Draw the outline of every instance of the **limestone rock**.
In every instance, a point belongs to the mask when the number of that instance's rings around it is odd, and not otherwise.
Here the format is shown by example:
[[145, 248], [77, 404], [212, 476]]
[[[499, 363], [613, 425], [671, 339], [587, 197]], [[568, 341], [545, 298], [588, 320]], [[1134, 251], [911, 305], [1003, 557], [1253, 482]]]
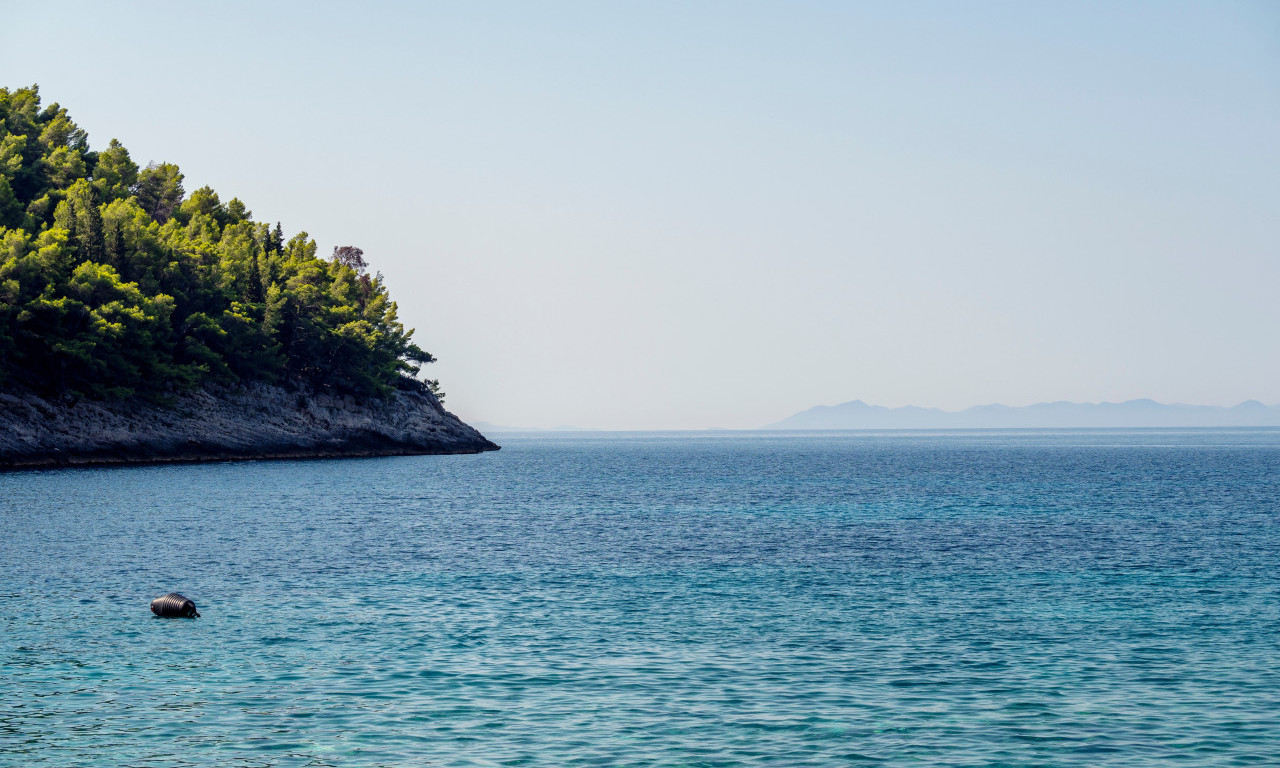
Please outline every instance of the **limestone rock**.
[[343, 457], [397, 455], [476, 453], [500, 447], [447, 411], [430, 392], [398, 392], [384, 400], [293, 390], [262, 384], [251, 384], [236, 389], [206, 388], [174, 396], [169, 404], [159, 405], [139, 400], [52, 402], [26, 391], [0, 393], [0, 468], [250, 459]]

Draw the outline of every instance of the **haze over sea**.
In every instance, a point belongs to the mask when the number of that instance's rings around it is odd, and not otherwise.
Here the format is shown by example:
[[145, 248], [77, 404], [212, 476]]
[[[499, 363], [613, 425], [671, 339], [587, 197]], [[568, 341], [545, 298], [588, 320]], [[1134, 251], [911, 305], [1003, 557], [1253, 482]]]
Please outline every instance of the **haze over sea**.
[[[648, 433], [503, 436], [503, 451], [486, 455], [63, 470], [0, 474], [0, 766], [980, 765], [1199, 766], [1280, 763], [1280, 429], [1208, 430], [829, 433]], [[146, 603], [172, 589], [196, 599], [203, 619], [154, 620]]]

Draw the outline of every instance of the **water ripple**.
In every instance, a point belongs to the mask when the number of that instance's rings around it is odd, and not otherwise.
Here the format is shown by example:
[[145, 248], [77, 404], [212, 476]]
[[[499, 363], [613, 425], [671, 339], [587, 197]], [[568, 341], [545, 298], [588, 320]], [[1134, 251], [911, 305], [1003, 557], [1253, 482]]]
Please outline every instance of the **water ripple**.
[[[970, 434], [611, 436], [512, 438], [497, 455], [286, 462], [0, 474], [0, 765], [27, 766], [591, 766], [1062, 765], [1131, 766], [1280, 764], [1280, 434], [1273, 430]], [[152, 597], [175, 589], [198, 600], [199, 621], [154, 620], [145, 608]]]

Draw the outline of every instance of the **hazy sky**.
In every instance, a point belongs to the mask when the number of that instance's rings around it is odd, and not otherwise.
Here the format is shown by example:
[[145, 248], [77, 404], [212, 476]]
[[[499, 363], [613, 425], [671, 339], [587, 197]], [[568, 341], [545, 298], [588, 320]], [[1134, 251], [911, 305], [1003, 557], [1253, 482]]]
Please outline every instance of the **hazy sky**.
[[384, 275], [418, 341], [441, 359], [433, 367], [459, 416], [505, 424], [635, 428], [752, 427], [811, 406], [848, 400], [958, 408], [980, 403], [1150, 398], [1197, 403], [1280, 402], [1280, 2], [584, 3], [219, 3], [181, 9], [162, 3], [4, 3], [0, 16], [0, 85], [40, 84], [45, 101], [64, 103], [98, 149], [117, 136], [139, 161], [174, 161], [186, 172], [188, 192], [204, 184], [245, 201], [258, 217], [313, 234], [325, 254], [335, 245], [357, 244]]

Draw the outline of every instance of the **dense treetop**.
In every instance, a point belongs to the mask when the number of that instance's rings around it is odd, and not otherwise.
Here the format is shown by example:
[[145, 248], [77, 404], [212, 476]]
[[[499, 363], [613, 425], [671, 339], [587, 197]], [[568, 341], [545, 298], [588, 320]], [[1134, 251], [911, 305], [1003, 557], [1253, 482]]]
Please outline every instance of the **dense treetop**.
[[280, 226], [257, 222], [238, 198], [224, 202], [207, 186], [186, 195], [178, 166], [166, 162], [140, 168], [118, 141], [91, 152], [86, 135], [57, 103], [41, 109], [37, 86], [11, 91], [0, 87], [0, 387], [21, 385], [47, 392], [96, 397], [161, 396], [206, 382], [301, 382], [320, 388], [365, 395], [386, 395], [394, 389], [422, 386], [413, 378], [432, 357], [412, 342], [379, 275], [370, 276], [360, 248], [335, 248], [332, 260], [316, 258], [316, 243], [304, 231], [286, 239]]

